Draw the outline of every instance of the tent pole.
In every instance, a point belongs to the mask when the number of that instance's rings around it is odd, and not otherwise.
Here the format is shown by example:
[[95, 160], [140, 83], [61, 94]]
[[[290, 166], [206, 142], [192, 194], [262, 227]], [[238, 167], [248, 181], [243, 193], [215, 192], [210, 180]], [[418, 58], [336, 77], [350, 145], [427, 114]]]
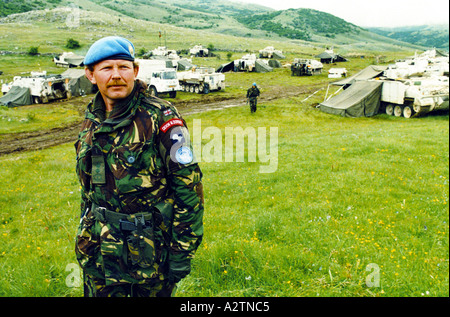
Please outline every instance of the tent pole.
[[328, 85], [327, 88], [326, 94], [324, 100], [324, 101], [328, 100], [325, 98], [327, 98], [330, 85]]

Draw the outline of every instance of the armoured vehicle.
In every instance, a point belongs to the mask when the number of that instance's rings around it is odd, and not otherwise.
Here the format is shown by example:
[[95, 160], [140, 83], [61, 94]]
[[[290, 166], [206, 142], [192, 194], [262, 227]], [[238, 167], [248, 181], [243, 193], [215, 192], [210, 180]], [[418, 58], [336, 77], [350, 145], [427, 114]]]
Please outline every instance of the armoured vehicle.
[[388, 115], [394, 115], [398, 117], [403, 116], [406, 118], [422, 115], [432, 111], [443, 109], [449, 109], [449, 78], [445, 76], [435, 76], [433, 77], [417, 77], [404, 80], [384, 81], [383, 84], [381, 100]]
[[225, 89], [225, 75], [221, 73], [217, 73], [211, 68], [202, 67], [200, 68], [193, 68], [192, 70], [183, 72], [178, 72], [178, 79], [183, 91], [201, 94], [202, 93], [207, 94], [212, 91], [222, 90]]
[[190, 49], [189, 53], [191, 56], [200, 57], [208, 57], [209, 55], [209, 50], [201, 45], [195, 45], [194, 47]]
[[269, 46], [259, 51], [259, 57], [262, 58], [267, 58], [272, 59], [270, 58], [280, 59], [284, 59], [285, 57], [282, 52], [281, 50], [275, 50], [275, 48], [271, 46]]
[[71, 93], [68, 85], [69, 83], [69, 78], [59, 75], [47, 75], [45, 71], [43, 72], [31, 72], [31, 76], [27, 77], [16, 76], [13, 78], [13, 82], [1, 85], [3, 94], [8, 93], [13, 86], [17, 86], [30, 89], [31, 96], [34, 103], [47, 103], [52, 100], [71, 98]]
[[296, 58], [292, 64], [291, 66], [291, 70], [292, 76], [310, 76], [322, 73], [323, 65], [321, 62], [315, 60], [309, 59], [300, 59]]
[[142, 80], [148, 85], [150, 93], [155, 96], [168, 93], [171, 98], [176, 98], [177, 91], [181, 90], [177, 77], [177, 73], [175, 68], [171, 68], [166, 66], [167, 65], [165, 60], [153, 60], [137, 59], [139, 66], [139, 72], [137, 78]]
[[170, 50], [166, 47], [157, 47], [157, 48], [153, 50], [148, 54], [151, 58], [151, 56], [156, 56], [165, 57], [171, 60], [179, 60], [180, 58], [175, 50]]
[[83, 64], [84, 56], [77, 55], [72, 52], [64, 52], [63, 54], [57, 57], [56, 58], [55, 56], [53, 60], [57, 66], [66, 67], [77, 67]]
[[240, 59], [234, 61], [234, 70], [235, 72], [242, 71], [247, 71], [252, 72], [255, 68], [256, 61], [257, 59], [255, 54], [246, 54]]
[[397, 62], [387, 68], [384, 72], [384, 79], [381, 100], [386, 113], [390, 115], [401, 116], [408, 118], [421, 115], [432, 111], [449, 108], [449, 56], [437, 56], [437, 50], [429, 50], [420, 55]]

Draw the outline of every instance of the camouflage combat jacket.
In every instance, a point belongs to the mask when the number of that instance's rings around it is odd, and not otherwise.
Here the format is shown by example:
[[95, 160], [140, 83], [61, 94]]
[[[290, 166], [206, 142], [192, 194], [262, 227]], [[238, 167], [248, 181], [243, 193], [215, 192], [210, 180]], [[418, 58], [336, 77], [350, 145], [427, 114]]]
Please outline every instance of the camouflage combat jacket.
[[[200, 168], [191, 157], [192, 151], [185, 122], [175, 108], [167, 102], [147, 95], [145, 83], [137, 81], [132, 94], [112, 111], [106, 120], [103, 100], [99, 92], [88, 106], [78, 139], [75, 145], [77, 156], [76, 169], [81, 186], [81, 219], [76, 238], [76, 250], [77, 258], [85, 273], [93, 277], [106, 280], [106, 285], [125, 282], [132, 283], [145, 283], [154, 278], [164, 279], [168, 261], [182, 261], [193, 256], [201, 242], [203, 234], [203, 190], [201, 181], [202, 175]], [[129, 215], [129, 223], [133, 223], [135, 214], [143, 213], [147, 214], [145, 227], [139, 233], [122, 230], [121, 223], [98, 218], [93, 210], [97, 206], [122, 215]]]

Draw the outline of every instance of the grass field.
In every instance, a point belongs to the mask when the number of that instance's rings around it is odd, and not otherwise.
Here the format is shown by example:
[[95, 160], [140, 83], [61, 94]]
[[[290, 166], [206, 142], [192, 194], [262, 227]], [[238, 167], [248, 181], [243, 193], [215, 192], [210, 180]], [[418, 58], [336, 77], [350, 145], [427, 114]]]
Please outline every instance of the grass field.
[[[193, 265], [192, 274], [179, 284], [179, 296], [448, 296], [449, 269], [448, 220], [449, 135], [448, 114], [408, 120], [381, 115], [371, 118], [343, 118], [326, 114], [300, 102], [304, 96], [259, 105], [259, 111], [252, 117], [246, 106], [187, 117], [190, 128], [195, 120], [201, 120], [202, 130], [212, 126], [223, 132], [226, 127], [278, 127], [278, 168], [275, 173], [259, 174], [260, 162], [202, 162], [206, 200], [205, 219], [205, 237]], [[0, 157], [0, 181], [5, 184], [0, 191], [0, 296], [80, 296], [83, 291], [74, 282], [74, 236], [78, 221], [79, 186], [74, 173], [74, 150], [71, 144], [44, 150]], [[211, 141], [205, 137], [202, 141], [203, 147]]]
[[[345, 118], [323, 113], [312, 106], [324, 99], [325, 89], [306, 101], [309, 94], [260, 103], [257, 114], [251, 115], [248, 107], [237, 107], [185, 117], [192, 132], [195, 122], [201, 122], [201, 156], [207, 157], [211, 150], [217, 151], [217, 160], [200, 162], [204, 176], [205, 198], [205, 236], [193, 264], [192, 273], [179, 284], [177, 296], [192, 296], [373, 297], [449, 297], [449, 113], [431, 114], [422, 118], [405, 119], [380, 115], [370, 118]], [[74, 237], [79, 219], [79, 186], [75, 173], [75, 152], [72, 143], [44, 150], [0, 156], [0, 265], [0, 296], [82, 296], [74, 250]], [[68, 37], [79, 40], [83, 46], [77, 53], [83, 54], [96, 38], [112, 33], [126, 36], [133, 32], [136, 49], [157, 47], [158, 24], [127, 19], [113, 25], [101, 14], [97, 20], [90, 18], [77, 29], [55, 28], [56, 23], [64, 26], [65, 16], [53, 23], [46, 22], [51, 16], [44, 15], [31, 24], [20, 22], [0, 25], [4, 40], [0, 49], [24, 53], [32, 45], [39, 46], [40, 53], [63, 52]], [[219, 133], [219, 143], [225, 145], [226, 128], [258, 130], [277, 128], [277, 169], [272, 173], [260, 173], [260, 167], [268, 164], [259, 160], [252, 162], [247, 152], [243, 162], [225, 162], [226, 153], [210, 146], [212, 140], [205, 131], [210, 128]], [[259, 50], [271, 44], [287, 53], [287, 63], [297, 57], [310, 57], [320, 53], [325, 46], [257, 39], [244, 39], [168, 27], [168, 47], [177, 49], [186, 48], [202, 39], [205, 46], [211, 43], [223, 50]], [[14, 109], [0, 108], [0, 143], [3, 134], [35, 131], [73, 122], [79, 115], [79, 106], [53, 104]], [[230, 98], [243, 97], [250, 84], [256, 80], [263, 91], [283, 91], [283, 87], [313, 88], [326, 85], [327, 76], [291, 77], [288, 69], [279, 69], [267, 74], [226, 74], [226, 91], [218, 93]], [[1, 56], [2, 80], [8, 81], [17, 75], [43, 69], [51, 73], [64, 71], [55, 67], [49, 57]], [[408, 56], [414, 52], [374, 52], [342, 46], [334, 48], [339, 52], [363, 54], [366, 58], [352, 58], [345, 66], [351, 75], [373, 63], [375, 58], [382, 54], [385, 62]], [[214, 67], [226, 62], [226, 52], [219, 52], [220, 58], [193, 60], [198, 64]], [[180, 93], [177, 98], [184, 101], [202, 97]], [[231, 59], [239, 58], [244, 54], [235, 52]]]

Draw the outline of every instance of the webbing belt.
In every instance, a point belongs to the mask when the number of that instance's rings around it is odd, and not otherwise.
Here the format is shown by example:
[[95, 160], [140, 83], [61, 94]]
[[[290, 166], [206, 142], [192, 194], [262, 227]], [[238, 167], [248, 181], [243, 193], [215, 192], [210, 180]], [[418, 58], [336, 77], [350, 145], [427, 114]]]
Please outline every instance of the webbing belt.
[[143, 221], [141, 220], [147, 221], [152, 219], [152, 213], [148, 212], [139, 213], [131, 214], [125, 214], [111, 211], [103, 207], [99, 207], [99, 206], [93, 203], [92, 206], [92, 212], [97, 220], [107, 223], [116, 224], [120, 223], [122, 221], [126, 221], [135, 222], [137, 218], [138, 220]]

